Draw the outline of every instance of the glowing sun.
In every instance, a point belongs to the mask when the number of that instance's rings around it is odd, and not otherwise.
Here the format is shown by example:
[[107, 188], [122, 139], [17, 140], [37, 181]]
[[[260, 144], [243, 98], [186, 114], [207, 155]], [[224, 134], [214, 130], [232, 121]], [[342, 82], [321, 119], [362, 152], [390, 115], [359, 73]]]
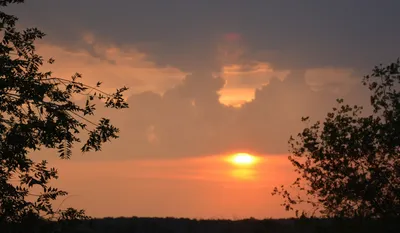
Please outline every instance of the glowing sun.
[[233, 164], [240, 165], [250, 165], [255, 164], [257, 160], [256, 157], [247, 153], [237, 153], [232, 156], [231, 159], [230, 159]]

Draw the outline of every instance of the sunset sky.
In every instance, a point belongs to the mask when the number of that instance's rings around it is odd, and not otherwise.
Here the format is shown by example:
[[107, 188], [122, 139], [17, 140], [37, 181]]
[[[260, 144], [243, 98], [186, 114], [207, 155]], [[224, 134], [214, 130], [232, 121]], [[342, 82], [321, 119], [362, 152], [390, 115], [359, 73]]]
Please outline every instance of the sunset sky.
[[[306, 125], [300, 122], [301, 116], [310, 116], [313, 121], [322, 119], [335, 104], [335, 98], [343, 97], [347, 102], [368, 105], [368, 90], [361, 85], [361, 78], [370, 72], [375, 65], [394, 61], [400, 54], [400, 32], [396, 24], [400, 21], [400, 0], [338, 0], [334, 1], [306, 0], [245, 0], [33, 0], [23, 4], [9, 7], [8, 11], [20, 17], [20, 27], [34, 26], [43, 30], [47, 35], [38, 45], [38, 52], [46, 58], [53, 57], [57, 62], [44, 68], [53, 70], [55, 76], [68, 77], [77, 72], [82, 73], [86, 83], [93, 84], [102, 80], [106, 92], [125, 85], [131, 87], [126, 98], [131, 108], [120, 111], [99, 108], [98, 116], [107, 116], [121, 129], [120, 138], [104, 146], [101, 152], [81, 155], [77, 145], [71, 160], [65, 161], [58, 160], [55, 151], [45, 150], [35, 154], [35, 158], [46, 158], [59, 169], [60, 175], [57, 185], [69, 191], [71, 195], [62, 205], [86, 209], [88, 214], [97, 217], [114, 216], [165, 216], [199, 218], [275, 218], [291, 216], [280, 205], [281, 199], [271, 196], [273, 187], [293, 181], [295, 177], [288, 159], [288, 139], [302, 130]], [[259, 158], [252, 164], [236, 164], [226, 158], [238, 152], [250, 154]]]

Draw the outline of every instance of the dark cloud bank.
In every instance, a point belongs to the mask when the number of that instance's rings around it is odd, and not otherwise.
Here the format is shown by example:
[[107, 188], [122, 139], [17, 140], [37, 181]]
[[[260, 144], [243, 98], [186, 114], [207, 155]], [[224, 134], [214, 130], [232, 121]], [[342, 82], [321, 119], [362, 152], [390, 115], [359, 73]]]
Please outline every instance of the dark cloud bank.
[[398, 44], [400, 33], [398, 29], [400, 1], [394, 0], [345, 0], [329, 1], [307, 0], [302, 1], [288, 0], [277, 1], [259, 0], [244, 1], [240, 0], [172, 0], [168, 1], [156, 0], [98, 0], [94, 1], [68, 0], [55, 1], [51, 0], [34, 0], [15, 8], [23, 23], [42, 27], [49, 35], [48, 40], [71, 49], [80, 49], [83, 32], [90, 32], [105, 41], [121, 46], [134, 45], [144, 52], [150, 54], [150, 58], [162, 65], [170, 65], [187, 70], [210, 68], [219, 69], [215, 57], [215, 46], [221, 35], [228, 33], [236, 33], [241, 34], [248, 45], [248, 56], [272, 63], [276, 68], [297, 69], [330, 66], [368, 69], [375, 64], [396, 58], [400, 51]]

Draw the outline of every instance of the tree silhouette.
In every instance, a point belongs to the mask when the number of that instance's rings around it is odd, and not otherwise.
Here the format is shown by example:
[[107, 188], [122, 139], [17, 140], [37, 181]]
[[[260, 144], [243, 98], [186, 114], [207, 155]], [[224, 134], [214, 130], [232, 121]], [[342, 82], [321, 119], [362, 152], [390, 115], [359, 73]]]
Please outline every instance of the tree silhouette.
[[[274, 190], [273, 194], [282, 195], [285, 201], [282, 205], [288, 210], [294, 210], [299, 211], [298, 204], [307, 203], [313, 206], [312, 212], [307, 214], [312, 215], [316, 213], [328, 217], [398, 217], [400, 213], [400, 160], [399, 156], [400, 148], [400, 63], [399, 60], [387, 66], [379, 65], [374, 68], [371, 75], [365, 76], [362, 82], [372, 92], [370, 102], [374, 112], [368, 116], [362, 116], [362, 107], [344, 104], [342, 99], [338, 99], [338, 106], [328, 113], [324, 122], [317, 122], [311, 126], [306, 128], [295, 138], [291, 137], [289, 141], [292, 154], [289, 159], [299, 174], [299, 178], [288, 188], [295, 188], [299, 193], [295, 195], [290, 190], [283, 186]], [[309, 121], [308, 116], [301, 121]]]
[[[77, 218], [84, 218], [84, 212], [68, 209], [64, 212], [53, 210], [52, 201], [68, 193], [49, 186], [49, 180], [58, 178], [56, 168], [49, 168], [46, 161], [35, 162], [28, 157], [29, 152], [46, 148], [54, 148], [58, 150], [60, 159], [70, 159], [72, 146], [81, 141], [81, 132], [88, 132], [88, 138], [81, 148], [82, 152], [95, 151], [101, 150], [102, 144], [112, 139], [118, 138], [119, 129], [113, 126], [108, 118], [103, 118], [97, 123], [90, 121], [87, 117], [95, 114], [95, 108], [94, 99], [102, 99], [106, 107], [119, 109], [128, 107], [123, 98], [123, 92], [128, 89], [124, 87], [111, 94], [107, 94], [99, 89], [101, 82], [93, 87], [80, 82], [81, 74], [74, 74], [71, 79], [53, 77], [51, 72], [42, 72], [40, 69], [45, 60], [35, 52], [35, 41], [44, 37], [44, 33], [35, 28], [29, 28], [19, 32], [16, 27], [17, 18], [0, 11], [0, 32], [3, 37], [0, 44], [0, 199], [0, 229], [2, 224], [20, 223], [28, 219], [37, 218], [53, 218], [57, 216], [62, 219]], [[87, 98], [85, 106], [80, 106], [73, 101], [75, 95], [83, 95]], [[23, 0], [0, 0], [0, 8], [5, 7], [10, 4], [23, 3]], [[41, 189], [40, 193], [32, 193], [32, 188]], [[27, 196], [34, 197], [34, 201], [28, 201]], [[17, 184], [11, 181], [18, 178]], [[49, 64], [55, 61], [50, 59]]]

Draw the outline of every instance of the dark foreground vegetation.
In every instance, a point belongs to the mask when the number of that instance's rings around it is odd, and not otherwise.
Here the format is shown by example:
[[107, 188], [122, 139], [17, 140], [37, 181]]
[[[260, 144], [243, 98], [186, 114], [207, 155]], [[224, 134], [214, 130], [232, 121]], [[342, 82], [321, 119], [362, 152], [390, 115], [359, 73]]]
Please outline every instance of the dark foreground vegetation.
[[236, 220], [196, 220], [181, 218], [143, 218], [134, 217], [130, 218], [112, 218], [94, 219], [71, 222], [60, 222], [53, 225], [44, 223], [33, 228], [20, 226], [20, 232], [43, 232], [41, 231], [80, 233], [180, 233], [292, 233], [308, 233], [319, 232], [330, 233], [336, 232], [340, 233], [369, 232], [377, 233], [390, 232], [400, 232], [400, 223], [399, 219], [374, 220], [356, 219], [349, 220], [341, 219], [323, 219], [311, 218], [289, 219], [272, 219], [258, 220], [254, 219]]

